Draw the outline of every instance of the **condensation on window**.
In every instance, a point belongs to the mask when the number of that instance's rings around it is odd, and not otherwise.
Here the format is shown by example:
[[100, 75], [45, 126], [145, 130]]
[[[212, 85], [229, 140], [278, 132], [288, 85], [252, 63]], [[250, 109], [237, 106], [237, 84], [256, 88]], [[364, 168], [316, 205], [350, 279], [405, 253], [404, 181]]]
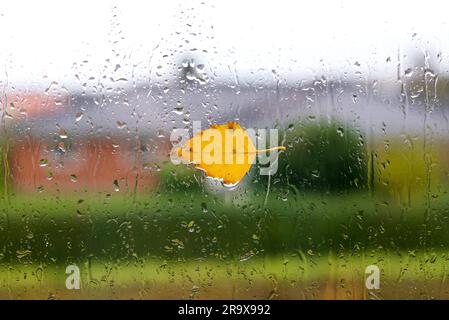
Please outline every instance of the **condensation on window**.
[[448, 23], [441, 2], [427, 5], [424, 16], [421, 2], [359, 1], [169, 1], [143, 2], [83, 1], [2, 1], [0, 9], [0, 298], [13, 299], [346, 299], [449, 298], [446, 270], [449, 238], [449, 114], [449, 64]]

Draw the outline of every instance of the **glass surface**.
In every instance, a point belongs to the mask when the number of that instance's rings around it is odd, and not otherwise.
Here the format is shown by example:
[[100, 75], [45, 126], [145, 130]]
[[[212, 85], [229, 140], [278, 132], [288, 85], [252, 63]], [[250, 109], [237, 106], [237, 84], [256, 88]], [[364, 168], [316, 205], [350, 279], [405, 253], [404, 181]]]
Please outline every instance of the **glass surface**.
[[[449, 51], [447, 5], [444, 1], [276, 1], [1, 1], [0, 6], [0, 294], [0, 298], [13, 299], [130, 299], [343, 299], [448, 298], [447, 265], [449, 250]], [[244, 163], [208, 165], [206, 157], [195, 163], [179, 163], [185, 141], [174, 133], [182, 131], [192, 137], [196, 128], [208, 133], [231, 131], [240, 135], [216, 144], [210, 156], [241, 155]], [[248, 133], [249, 139], [239, 147], [237, 141]], [[235, 147], [226, 150], [227, 140]], [[208, 148], [200, 143], [202, 155]]]

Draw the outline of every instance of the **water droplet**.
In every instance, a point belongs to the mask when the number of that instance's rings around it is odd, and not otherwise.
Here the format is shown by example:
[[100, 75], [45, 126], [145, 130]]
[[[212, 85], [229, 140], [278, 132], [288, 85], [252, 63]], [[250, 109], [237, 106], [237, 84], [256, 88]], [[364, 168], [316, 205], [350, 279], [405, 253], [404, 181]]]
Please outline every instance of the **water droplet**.
[[183, 68], [186, 68], [190, 66], [190, 61], [186, 59], [184, 60], [183, 60], [181, 64]]
[[410, 68], [409, 68], [405, 70], [404, 73], [406, 77], [411, 77], [413, 74], [413, 70]]
[[60, 130], [59, 128], [58, 134], [61, 139], [67, 139], [68, 136], [66, 131], [65, 130], [61, 128]]
[[113, 183], [114, 190], [117, 192], [120, 191], [120, 187], [118, 181], [119, 180], [114, 180]]
[[246, 253], [241, 256], [240, 255], [239, 261], [242, 262], [246, 261], [250, 259], [255, 256], [254, 252], [250, 251], [251, 252]]
[[195, 230], [195, 223], [194, 221], [190, 221], [187, 226], [188, 232], [193, 233]]
[[76, 112], [75, 118], [76, 122], [78, 122], [83, 118], [83, 114], [82, 112], [78, 112], [77, 114]]
[[221, 182], [222, 186], [226, 188], [228, 190], [232, 190], [237, 189], [235, 188], [239, 185], [240, 181], [238, 181], [234, 183], [227, 183]]
[[181, 106], [178, 106], [174, 108], [173, 113], [177, 114], [178, 115], [182, 115], [183, 113], [183, 109], [185, 109]]
[[171, 243], [179, 249], [184, 249], [184, 243], [180, 240], [176, 238], [174, 239], [173, 240], [172, 238]]
[[48, 160], [43, 158], [44, 159], [40, 159], [39, 162], [39, 166], [42, 167], [46, 167], [48, 164]]
[[122, 129], [126, 126], [126, 122], [122, 121], [117, 121], [116, 123], [118, 128], [121, 129]]
[[337, 132], [341, 137], [344, 136], [344, 129], [342, 127], [338, 127], [340, 128], [337, 128]]
[[65, 153], [66, 151], [66, 147], [64, 142], [59, 142], [58, 144], [58, 148], [61, 152]]

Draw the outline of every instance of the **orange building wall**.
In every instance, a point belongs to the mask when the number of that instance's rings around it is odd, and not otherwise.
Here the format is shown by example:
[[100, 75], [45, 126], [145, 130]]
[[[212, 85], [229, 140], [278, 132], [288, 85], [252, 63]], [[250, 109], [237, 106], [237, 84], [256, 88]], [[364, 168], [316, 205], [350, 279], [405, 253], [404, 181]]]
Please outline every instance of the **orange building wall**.
[[[54, 151], [55, 146], [50, 147], [47, 143], [29, 138], [15, 144], [10, 149], [9, 157], [13, 187], [16, 193], [43, 192], [53, 192], [58, 191], [62, 194], [74, 191], [115, 192], [147, 192], [154, 188], [158, 180], [156, 172], [143, 168], [143, 163], [148, 160], [141, 154], [125, 148], [126, 143], [114, 143], [110, 140], [102, 139], [91, 139], [74, 143], [71, 149], [64, 152]], [[119, 191], [116, 191], [115, 179], [118, 183]], [[41, 159], [47, 159], [48, 163], [41, 163]], [[53, 174], [49, 178], [49, 172]], [[120, 146], [116, 149], [114, 145]]]

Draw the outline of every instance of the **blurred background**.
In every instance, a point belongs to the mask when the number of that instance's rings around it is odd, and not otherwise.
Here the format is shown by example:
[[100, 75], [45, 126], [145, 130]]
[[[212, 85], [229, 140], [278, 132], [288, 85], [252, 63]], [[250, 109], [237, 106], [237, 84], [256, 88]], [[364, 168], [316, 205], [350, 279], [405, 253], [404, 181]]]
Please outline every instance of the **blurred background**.
[[[449, 246], [449, 53], [447, 7], [444, 1], [375, 1], [361, 3], [357, 1], [167, 1], [163, 2], [87, 1], [18, 1], [2, 1], [0, 10], [0, 298], [194, 299], [198, 298], [293, 299], [332, 299], [449, 298], [448, 272]], [[269, 178], [260, 175], [257, 163], [235, 189], [225, 188], [186, 165], [174, 166], [170, 160], [170, 134], [174, 128], [192, 129], [195, 120], [200, 120], [204, 128], [234, 120], [245, 128], [279, 129], [280, 144], [288, 148], [279, 155], [279, 171]], [[65, 267], [76, 263], [81, 269], [81, 290], [70, 291], [65, 288]], [[365, 289], [365, 268], [373, 263], [381, 269], [381, 289]]]

